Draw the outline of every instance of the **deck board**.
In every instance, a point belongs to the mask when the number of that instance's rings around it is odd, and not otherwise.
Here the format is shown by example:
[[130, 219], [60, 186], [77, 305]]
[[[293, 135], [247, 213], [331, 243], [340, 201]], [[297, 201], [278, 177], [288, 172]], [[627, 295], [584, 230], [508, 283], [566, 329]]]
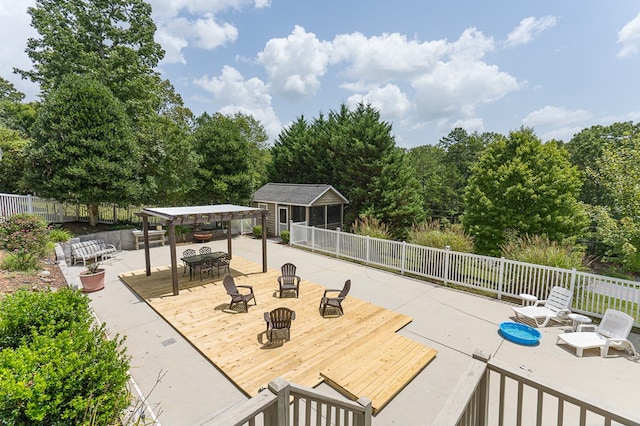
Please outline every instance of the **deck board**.
[[[280, 274], [278, 270], [270, 269], [263, 273], [260, 265], [238, 257], [233, 257], [230, 271], [237, 285], [253, 285], [257, 306], [249, 305], [248, 314], [237, 308], [230, 310], [228, 304], [230, 299], [216, 274], [191, 280], [179, 270], [180, 295], [174, 297], [170, 267], [152, 267], [152, 273], [148, 278], [142, 270], [120, 274], [120, 278], [242, 390], [249, 396], [257, 395], [259, 389], [278, 377], [309, 387], [314, 387], [325, 381], [346, 396], [355, 399], [365, 396], [372, 400], [374, 413], [380, 410], [436, 356], [436, 351], [395, 332], [410, 322], [411, 318], [351, 296], [347, 297], [343, 303], [346, 315], [321, 317], [319, 307], [319, 301], [325, 288], [302, 278], [299, 298], [292, 297], [278, 298], [277, 278]], [[263, 313], [283, 305], [297, 312], [291, 331], [291, 340], [269, 343], [266, 338]]]

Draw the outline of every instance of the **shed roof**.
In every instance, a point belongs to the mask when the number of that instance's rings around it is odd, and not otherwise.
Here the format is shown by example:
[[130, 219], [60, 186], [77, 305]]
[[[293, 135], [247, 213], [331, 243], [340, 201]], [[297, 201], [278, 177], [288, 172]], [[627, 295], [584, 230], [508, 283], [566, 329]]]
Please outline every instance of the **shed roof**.
[[333, 192], [341, 198], [345, 204], [349, 202], [343, 195], [330, 185], [324, 184], [301, 184], [279, 183], [267, 183], [253, 194], [253, 198], [254, 202], [264, 202], [293, 205], [310, 206], [319, 198], [329, 191]]

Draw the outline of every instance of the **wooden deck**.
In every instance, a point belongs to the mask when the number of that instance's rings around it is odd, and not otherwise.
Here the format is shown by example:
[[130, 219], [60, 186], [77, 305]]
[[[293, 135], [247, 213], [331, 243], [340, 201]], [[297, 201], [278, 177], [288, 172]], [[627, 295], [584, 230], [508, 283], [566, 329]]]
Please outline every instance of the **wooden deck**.
[[[231, 263], [231, 272], [237, 284], [253, 285], [257, 306], [250, 305], [247, 313], [242, 312], [242, 307], [228, 310], [230, 298], [226, 293], [220, 278], [205, 277], [201, 283], [198, 276], [192, 281], [180, 271], [180, 295], [173, 297], [170, 267], [154, 268], [148, 278], [143, 271], [123, 273], [120, 278], [249, 396], [255, 396], [259, 389], [278, 377], [312, 388], [324, 381], [348, 397], [355, 399], [365, 396], [372, 400], [374, 413], [382, 408], [436, 356], [436, 351], [395, 333], [410, 322], [411, 318], [350, 296], [343, 302], [345, 316], [321, 317], [318, 304], [325, 288], [301, 278], [300, 297], [278, 298], [277, 270], [270, 269], [264, 274], [261, 266], [236, 256]], [[269, 343], [266, 338], [263, 313], [283, 305], [296, 311], [296, 319], [292, 325], [291, 340]], [[335, 288], [341, 288], [343, 283], [336, 283]]]

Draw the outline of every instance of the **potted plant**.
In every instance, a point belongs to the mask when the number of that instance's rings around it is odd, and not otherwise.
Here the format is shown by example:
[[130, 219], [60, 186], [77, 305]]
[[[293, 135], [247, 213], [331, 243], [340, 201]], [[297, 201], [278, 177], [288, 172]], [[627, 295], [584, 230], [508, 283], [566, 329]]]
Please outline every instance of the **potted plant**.
[[105, 272], [105, 268], [99, 268], [99, 261], [88, 265], [85, 271], [80, 272], [79, 277], [82, 284], [82, 292], [92, 292], [100, 290], [104, 288]]

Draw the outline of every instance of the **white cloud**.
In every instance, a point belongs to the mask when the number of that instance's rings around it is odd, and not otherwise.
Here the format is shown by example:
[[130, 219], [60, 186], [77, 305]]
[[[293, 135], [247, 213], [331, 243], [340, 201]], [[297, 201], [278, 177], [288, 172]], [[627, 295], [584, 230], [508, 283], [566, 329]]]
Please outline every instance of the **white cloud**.
[[267, 86], [258, 78], [245, 79], [237, 69], [225, 65], [220, 75], [216, 77], [202, 77], [194, 80], [194, 84], [213, 95], [215, 104], [223, 105], [218, 112], [225, 114], [231, 114], [238, 112], [251, 115], [262, 123], [271, 139], [275, 138], [281, 130], [281, 124], [274, 111], [271, 104], [271, 97]]
[[636, 17], [627, 23], [618, 33], [618, 44], [622, 45], [617, 55], [620, 58], [632, 56], [638, 53], [640, 49], [640, 12]]
[[212, 50], [229, 43], [235, 42], [238, 36], [238, 31], [235, 26], [220, 19], [219, 13], [230, 9], [239, 10], [249, 7], [254, 7], [258, 9], [271, 6], [270, 0], [149, 0], [152, 7], [152, 16], [157, 27], [156, 38], [166, 52], [163, 63], [179, 63], [186, 64], [187, 60], [184, 55], [184, 50], [189, 47], [195, 47], [207, 50]]
[[273, 90], [292, 100], [304, 98], [315, 94], [320, 86], [320, 78], [326, 73], [330, 60], [330, 44], [319, 40], [315, 34], [306, 32], [304, 28], [297, 26], [287, 38], [275, 38], [268, 41], [263, 51], [258, 54], [258, 60], [264, 66], [269, 77]]
[[561, 126], [565, 127], [566, 125], [585, 121], [591, 119], [592, 115], [589, 111], [581, 109], [573, 110], [552, 106], [546, 106], [538, 110], [532, 112], [525, 117], [521, 122], [526, 126], [530, 126], [534, 127], [541, 126]]
[[442, 56], [447, 53], [447, 46], [446, 41], [440, 40], [429, 42], [419, 42], [415, 40], [407, 40], [406, 36], [396, 33], [367, 38], [361, 33], [337, 35], [332, 42], [331, 54], [333, 62], [343, 61], [347, 63], [346, 76], [379, 81], [413, 76], [433, 67]]
[[236, 40], [238, 35], [237, 29], [233, 26], [227, 23], [218, 24], [212, 14], [206, 14], [203, 19], [196, 20], [194, 24], [195, 42], [197, 46], [209, 50], [215, 49], [217, 47]]
[[516, 28], [512, 32], [508, 34], [505, 44], [509, 47], [513, 47], [531, 42], [535, 37], [547, 29], [555, 26], [557, 22], [556, 16], [545, 16], [538, 19], [534, 17], [530, 17], [524, 18]]
[[402, 118], [408, 113], [412, 106], [406, 94], [401, 91], [397, 86], [388, 83], [386, 86], [373, 88], [364, 94], [354, 94], [347, 99], [347, 105], [352, 107], [360, 103], [371, 104], [371, 106], [380, 111], [382, 116], [387, 120]]
[[540, 139], [544, 142], [552, 140], [560, 140], [566, 142], [570, 141], [574, 135], [585, 129], [582, 127], [560, 127], [543, 133], [539, 135]]

